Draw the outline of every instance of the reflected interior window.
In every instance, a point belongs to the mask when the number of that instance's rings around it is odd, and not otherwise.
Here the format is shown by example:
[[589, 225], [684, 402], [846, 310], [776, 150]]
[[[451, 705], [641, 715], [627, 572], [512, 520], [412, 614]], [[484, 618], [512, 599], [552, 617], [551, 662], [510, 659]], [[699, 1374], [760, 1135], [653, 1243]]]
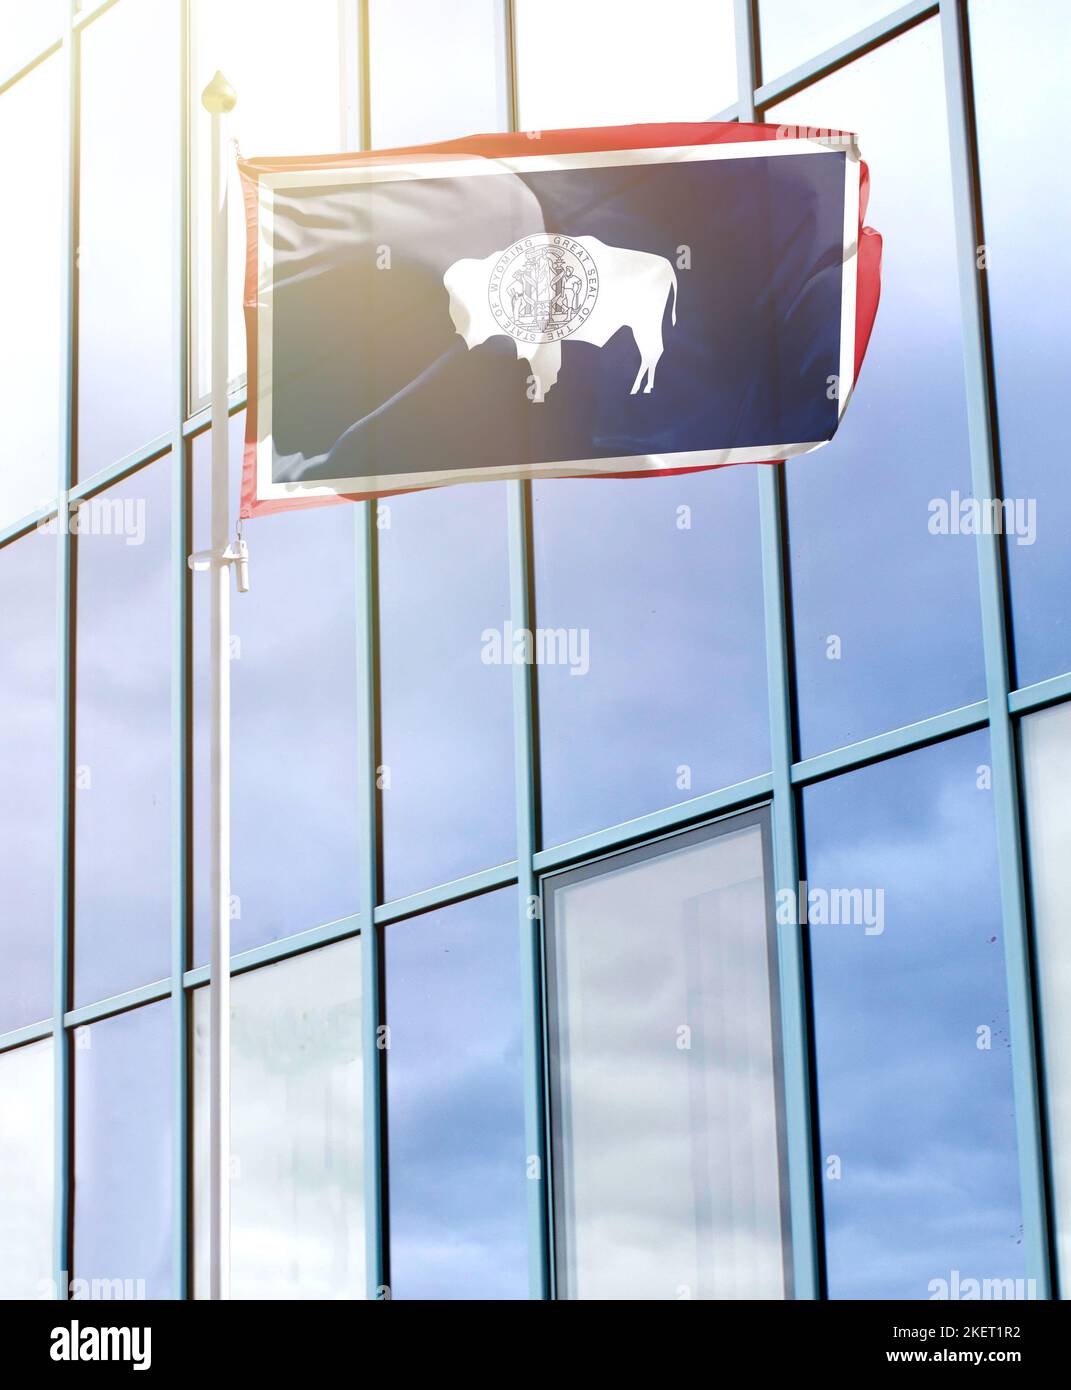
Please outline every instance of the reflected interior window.
[[[359, 821], [356, 673], [359, 631], [356, 607], [355, 510], [351, 505], [329, 505], [258, 519], [249, 530], [251, 588], [231, 602], [232, 802], [231, 937], [235, 953], [356, 913], [358, 907]], [[209, 578], [203, 572], [191, 578], [193, 619], [195, 961], [208, 959], [210, 922], [208, 774], [210, 755]], [[194, 441], [193, 549], [209, 548], [211, 436], [205, 432]], [[244, 415], [232, 418], [230, 430], [231, 516], [238, 516]]]
[[75, 824], [75, 1002], [85, 1004], [168, 976], [171, 899], [171, 457], [166, 456], [81, 504], [76, 515], [76, 643], [74, 792]]
[[738, 467], [670, 478], [545, 480], [533, 484], [535, 607], [537, 628], [566, 638], [545, 648], [561, 658], [538, 664], [543, 844], [557, 844], [764, 773], [770, 766], [761, 558], [756, 471]]
[[988, 734], [982, 730], [808, 787], [803, 796], [810, 949], [813, 979], [820, 1150], [826, 1165], [823, 1195], [829, 1297], [839, 1299], [926, 1299], [948, 1295], [952, 1279], [1020, 1279], [1024, 1270], [1004, 959]]
[[547, 937], [557, 1296], [592, 1299], [780, 1299], [790, 1293], [779, 1013], [764, 813], [752, 813], [564, 873], [545, 883]]
[[735, 34], [732, 0], [663, 0], [655, 12], [641, 0], [587, 0], [580, 6], [569, 0], [518, 0], [515, 7], [519, 120], [522, 129], [533, 130], [662, 121], [705, 121], [733, 104], [737, 96]]
[[173, 321], [174, 155], [177, 120], [177, 10], [166, 0], [141, 0], [135, 4], [118, 4], [88, 25], [81, 35], [80, 90], [81, 97], [78, 247], [78, 477], [83, 479], [131, 453], [169, 430], [174, 420], [176, 382]]
[[171, 1298], [173, 1114], [172, 1092], [171, 1003], [167, 999], [74, 1030], [74, 1280], [83, 1281], [86, 1298]]
[[771, 110], [767, 121], [854, 131], [872, 173], [872, 198], [865, 220], [885, 237], [882, 297], [866, 362], [837, 436], [827, 448], [785, 465], [801, 754], [809, 757], [980, 699], [984, 694], [975, 538], [940, 523], [971, 492], [943, 73], [938, 20], [931, 20]]
[[[65, 141], [62, 58], [55, 54], [0, 96], [0, 146], [3, 150], [6, 214], [0, 220], [0, 264], [4, 265], [3, 318], [0, 327], [0, 417], [3, 421], [2, 464], [0, 468], [0, 529], [46, 504], [56, 495], [60, 452], [61, 379], [64, 343], [60, 328], [64, 228], [62, 166]], [[37, 6], [17, 6], [19, 12], [36, 10]], [[0, 41], [0, 55], [10, 51]], [[5, 6], [5, 15], [17, 7]]]
[[0, 1029], [0, 1033], [50, 1017], [52, 1010], [52, 954], [58, 833], [56, 759], [56, 540], [52, 534], [35, 530], [0, 550], [0, 856]]
[[52, 1099], [53, 1077], [53, 1042], [50, 1038], [0, 1054], [0, 1224], [0, 1300], [52, 1298], [52, 1217], [54, 1104]]
[[1061, 705], [1025, 718], [1021, 725], [1039, 990], [1051, 1162], [1056, 1243], [1062, 1297], [1071, 1296], [1071, 1035], [1066, 1024], [1071, 1004], [1071, 936], [1068, 931], [1067, 905], [1071, 897], [1071, 713], [1071, 705]]
[[[1026, 22], [1025, 10], [993, 0], [970, 0], [969, 27], [983, 204], [985, 277], [992, 319], [1008, 576], [1011, 590], [1016, 682], [1021, 687], [1071, 670], [1071, 617], [1067, 597], [1071, 584], [1071, 482], [1060, 440], [1069, 378], [1066, 314], [1059, 308], [1071, 302], [1071, 266], [1054, 241], [1054, 230], [1071, 225], [1071, 182], [1059, 173], [1065, 156], [1062, 129], [1066, 104], [1066, 55], [1071, 49], [1071, 6], [1044, 5], [1041, 25]], [[1009, 117], [1009, 92], [1014, 92], [1014, 120]]]
[[515, 858], [512, 708], [512, 667], [485, 659], [494, 652], [489, 633], [501, 634], [509, 616], [506, 492], [503, 484], [480, 484], [383, 499], [378, 506], [379, 641], [382, 748], [379, 774], [384, 892], [388, 901]]
[[507, 889], [386, 926], [384, 937], [386, 995], [390, 1177], [391, 1296], [406, 1299], [524, 1299], [528, 1293], [526, 1157], [523, 1106], [520, 964], [515, 889]]
[[[363, 1201], [361, 993], [360, 941], [354, 938], [240, 975], [232, 983], [231, 1060], [231, 1297], [239, 1299], [359, 1299], [364, 1297], [365, 1263]], [[209, 991], [198, 989], [194, 1006], [194, 1155], [196, 1240], [195, 1297], [208, 1297]]]

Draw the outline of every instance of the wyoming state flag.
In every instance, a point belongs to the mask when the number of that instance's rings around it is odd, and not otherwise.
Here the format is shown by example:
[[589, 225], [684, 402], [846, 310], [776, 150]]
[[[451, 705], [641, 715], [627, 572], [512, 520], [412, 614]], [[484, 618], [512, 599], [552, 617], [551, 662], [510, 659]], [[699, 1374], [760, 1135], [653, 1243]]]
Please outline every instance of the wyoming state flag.
[[833, 437], [856, 381], [878, 302], [881, 238], [863, 224], [869, 178], [852, 134], [737, 123], [699, 123], [478, 136], [422, 148], [314, 157], [240, 160], [248, 233], [245, 303], [248, 343], [248, 414], [242, 514], [482, 480], [560, 476], [629, 476], [778, 461], [813, 450]]

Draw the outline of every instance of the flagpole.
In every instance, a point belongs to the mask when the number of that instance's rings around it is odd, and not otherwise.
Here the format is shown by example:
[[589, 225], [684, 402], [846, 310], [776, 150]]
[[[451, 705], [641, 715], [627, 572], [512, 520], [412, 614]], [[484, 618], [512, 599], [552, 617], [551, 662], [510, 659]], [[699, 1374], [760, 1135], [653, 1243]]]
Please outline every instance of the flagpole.
[[230, 1297], [230, 677], [230, 594], [228, 424], [228, 264], [227, 168], [224, 147], [227, 116], [237, 101], [233, 90], [218, 70], [202, 94], [202, 103], [211, 116], [211, 530], [209, 568], [211, 583], [210, 631], [211, 665], [210, 857], [211, 905], [209, 1135], [210, 1139], [210, 1299], [224, 1300]]

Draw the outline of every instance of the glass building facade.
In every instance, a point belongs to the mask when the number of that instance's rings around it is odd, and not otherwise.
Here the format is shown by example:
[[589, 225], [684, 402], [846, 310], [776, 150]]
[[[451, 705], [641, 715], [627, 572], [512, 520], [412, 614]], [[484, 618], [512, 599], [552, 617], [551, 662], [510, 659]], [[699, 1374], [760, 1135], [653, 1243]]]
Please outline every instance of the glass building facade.
[[[244, 1298], [921, 1298], [972, 1278], [1007, 1296], [1055, 1298], [1071, 1289], [1071, 619], [1071, 486], [1054, 424], [1069, 366], [1058, 306], [1071, 298], [1067, 260], [1052, 241], [1070, 213], [1056, 121], [1071, 12], [1057, 1], [667, 0], [654, 13], [638, 0], [112, 0], [0, 6], [0, 141], [7, 178], [0, 230], [0, 1192], [0, 1297], [202, 1297], [207, 1288], [208, 592], [186, 557], [208, 544], [208, 122], [198, 95], [218, 67], [238, 91], [232, 131], [245, 154], [309, 153], [436, 140], [477, 131], [716, 118], [857, 131], [874, 180], [868, 220], [885, 235], [883, 300], [856, 396], [831, 447], [779, 470], [742, 467], [680, 477], [481, 484], [266, 518], [248, 526], [253, 589], [233, 601], [232, 1292]], [[487, 637], [507, 626], [562, 634], [564, 659], [524, 665], [486, 661]], [[237, 500], [245, 400], [240, 295], [232, 294], [232, 477]], [[233, 197], [232, 287], [243, 259], [243, 230]]]

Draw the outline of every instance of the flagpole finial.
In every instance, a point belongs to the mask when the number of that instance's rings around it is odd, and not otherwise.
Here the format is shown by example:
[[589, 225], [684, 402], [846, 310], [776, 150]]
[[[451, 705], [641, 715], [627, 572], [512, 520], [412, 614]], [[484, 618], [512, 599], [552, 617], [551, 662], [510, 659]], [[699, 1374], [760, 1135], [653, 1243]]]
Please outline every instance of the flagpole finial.
[[202, 92], [202, 104], [207, 111], [213, 114], [224, 114], [230, 112], [235, 106], [237, 99], [236, 93], [223, 75], [218, 69], [212, 79]]

